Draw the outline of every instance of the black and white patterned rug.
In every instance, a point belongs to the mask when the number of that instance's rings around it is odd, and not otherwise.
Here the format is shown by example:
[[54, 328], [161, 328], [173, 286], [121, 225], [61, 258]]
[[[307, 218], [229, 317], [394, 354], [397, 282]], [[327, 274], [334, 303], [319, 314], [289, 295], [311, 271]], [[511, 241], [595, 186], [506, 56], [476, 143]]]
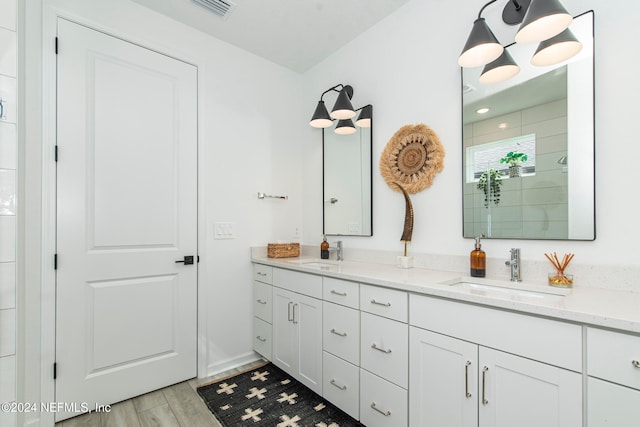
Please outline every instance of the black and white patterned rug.
[[293, 427], [359, 427], [363, 425], [355, 420], [274, 365], [269, 363], [261, 367], [199, 387], [197, 391], [213, 414], [225, 427], [248, 426]]

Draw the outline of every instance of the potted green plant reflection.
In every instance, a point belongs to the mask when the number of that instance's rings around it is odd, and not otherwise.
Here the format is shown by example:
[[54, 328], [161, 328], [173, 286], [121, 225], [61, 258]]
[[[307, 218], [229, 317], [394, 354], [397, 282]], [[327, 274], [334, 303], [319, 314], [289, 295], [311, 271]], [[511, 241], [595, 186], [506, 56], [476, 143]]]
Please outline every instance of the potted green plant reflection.
[[484, 195], [484, 205], [487, 209], [492, 203], [498, 205], [500, 201], [500, 193], [502, 181], [502, 177], [500, 172], [494, 169], [490, 168], [481, 175], [477, 184], [477, 188], [483, 191]]
[[521, 163], [522, 163], [528, 160], [527, 154], [520, 152], [510, 152], [500, 159], [500, 164], [509, 164], [509, 178], [521, 176]]

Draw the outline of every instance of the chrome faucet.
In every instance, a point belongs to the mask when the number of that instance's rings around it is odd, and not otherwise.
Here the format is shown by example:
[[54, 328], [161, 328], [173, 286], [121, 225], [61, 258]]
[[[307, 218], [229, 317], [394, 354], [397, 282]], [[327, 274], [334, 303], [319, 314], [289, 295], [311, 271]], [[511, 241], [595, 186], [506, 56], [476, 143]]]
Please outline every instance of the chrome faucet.
[[511, 248], [510, 253], [510, 260], [505, 261], [505, 265], [510, 266], [511, 278], [509, 279], [513, 282], [521, 282], [520, 267], [520, 248]]
[[343, 256], [343, 248], [342, 241], [335, 241], [336, 247], [330, 247], [329, 250], [331, 252], [335, 251], [336, 253], [337, 261], [343, 261], [344, 257]]

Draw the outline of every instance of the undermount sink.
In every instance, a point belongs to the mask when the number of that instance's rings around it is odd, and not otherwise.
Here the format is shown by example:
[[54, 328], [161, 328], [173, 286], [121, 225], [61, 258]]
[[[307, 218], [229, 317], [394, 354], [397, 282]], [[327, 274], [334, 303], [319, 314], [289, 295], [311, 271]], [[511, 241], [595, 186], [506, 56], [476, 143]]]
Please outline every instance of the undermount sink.
[[339, 265], [337, 261], [328, 260], [322, 259], [302, 259], [298, 260], [290, 260], [287, 262], [307, 267], [317, 268], [329, 270], [333, 269], [337, 269]]
[[467, 277], [464, 277], [441, 283], [442, 284], [466, 290], [473, 294], [486, 296], [499, 297], [518, 300], [534, 300], [555, 302], [560, 301], [571, 291], [568, 289], [564, 289], [528, 284], [527, 285], [515, 282], [505, 282]]

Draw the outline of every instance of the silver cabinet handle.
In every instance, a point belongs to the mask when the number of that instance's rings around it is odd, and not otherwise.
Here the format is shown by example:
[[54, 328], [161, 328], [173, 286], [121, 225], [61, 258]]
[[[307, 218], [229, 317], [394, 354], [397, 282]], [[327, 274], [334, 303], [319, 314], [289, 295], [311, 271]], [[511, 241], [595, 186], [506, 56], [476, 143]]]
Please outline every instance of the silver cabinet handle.
[[388, 411], [383, 411], [378, 408], [377, 407], [375, 403], [376, 402], [372, 402], [370, 406], [373, 409], [379, 413], [387, 417], [391, 415], [391, 412], [387, 410]]
[[640, 368], [640, 361], [636, 360], [632, 360], [632, 363], [635, 368]]
[[288, 321], [292, 322], [293, 321], [292, 314], [291, 316], [293, 302], [289, 302], [288, 305]]
[[465, 393], [467, 398], [473, 397], [472, 396], [472, 395], [469, 391], [469, 383], [468, 379], [469, 375], [469, 366], [471, 365], [471, 361], [467, 361], [465, 365]]
[[265, 305], [268, 303], [266, 301], [259, 299], [256, 301], [260, 304]]
[[342, 296], [346, 297], [347, 295], [347, 293], [346, 292], [342, 293], [344, 292], [339, 292], [335, 290], [332, 289], [330, 292], [330, 293], [335, 295]]
[[342, 337], [346, 337], [347, 335], [347, 333], [346, 332], [342, 333], [339, 332], [334, 329], [330, 329], [332, 330], [330, 332], [334, 334]]
[[387, 354], [391, 353], [393, 351], [390, 349], [385, 349], [377, 347], [377, 346], [374, 342], [371, 346], [371, 348]]
[[299, 305], [296, 303], [294, 304], [293, 305], [293, 311], [292, 309], [293, 315], [293, 322], [294, 324], [298, 324], [298, 321], [296, 319], [296, 307]]
[[485, 390], [486, 382], [486, 372], [490, 369], [486, 366], [484, 366], [482, 374], [482, 401], [483, 405], [485, 405], [489, 403], [487, 399], [486, 398]]
[[256, 337], [259, 341], [264, 342], [268, 341], [265, 339], [267, 338], [260, 337], [262, 336], [258, 336]]
[[386, 307], [390, 307], [391, 305], [391, 303], [385, 303], [379, 302], [374, 299], [372, 299], [371, 302], [373, 304], [382, 306]]
[[260, 276], [267, 276], [267, 273], [259, 272], [255, 273]]
[[338, 384], [337, 383], [334, 379], [331, 379], [330, 382], [332, 385], [343, 391], [347, 389], [347, 387], [346, 385], [342, 385], [342, 386]]

